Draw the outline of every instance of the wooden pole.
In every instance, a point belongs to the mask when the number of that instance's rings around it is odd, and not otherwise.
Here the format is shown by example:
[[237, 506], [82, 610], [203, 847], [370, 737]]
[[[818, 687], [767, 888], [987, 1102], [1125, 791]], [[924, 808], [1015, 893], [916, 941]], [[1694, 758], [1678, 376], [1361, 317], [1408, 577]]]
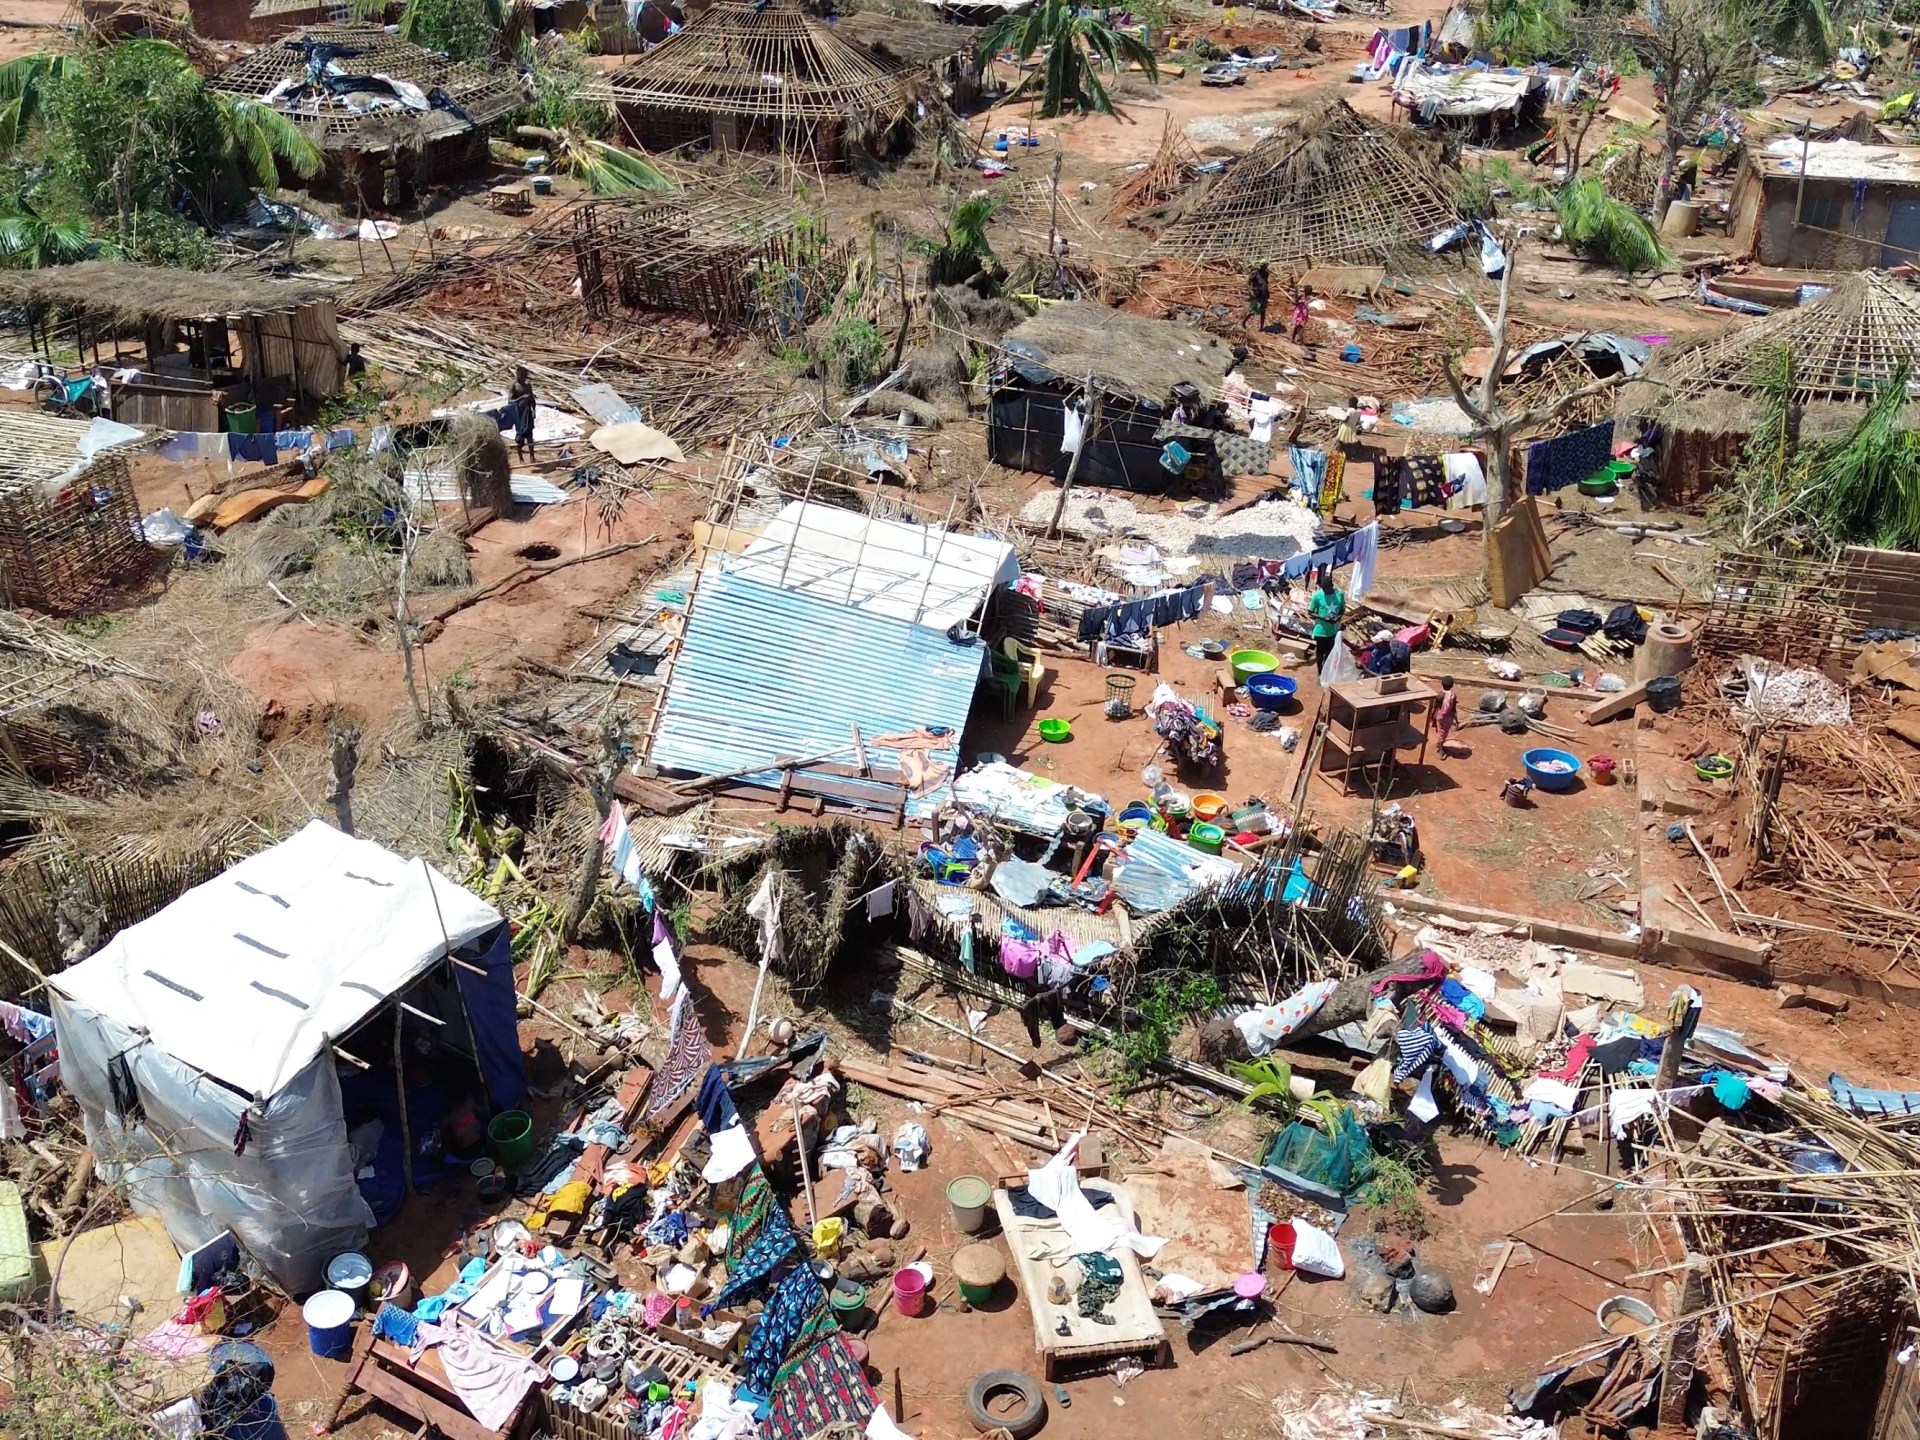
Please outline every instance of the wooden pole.
[[407, 1098], [405, 1088], [402, 1039], [403, 1015], [396, 995], [393, 1052], [396, 1088], [399, 1105], [399, 1119], [404, 1155], [403, 1173], [406, 1197], [411, 1198], [416, 1194], [414, 1179], [410, 1125], [407, 1110]]
[[1095, 392], [1093, 373], [1089, 372], [1084, 383], [1082, 396], [1086, 411], [1079, 444], [1072, 455], [1061, 488], [1060, 495], [1046, 533], [1049, 539], [1058, 535], [1069, 494], [1079, 471], [1083, 458], [1091, 444], [1104, 396]]
[[810, 1236], [817, 1230], [818, 1224], [812, 1190], [813, 1186], [807, 1139], [804, 1132], [797, 1100], [790, 1102], [796, 1133], [796, 1139], [805, 1190]]

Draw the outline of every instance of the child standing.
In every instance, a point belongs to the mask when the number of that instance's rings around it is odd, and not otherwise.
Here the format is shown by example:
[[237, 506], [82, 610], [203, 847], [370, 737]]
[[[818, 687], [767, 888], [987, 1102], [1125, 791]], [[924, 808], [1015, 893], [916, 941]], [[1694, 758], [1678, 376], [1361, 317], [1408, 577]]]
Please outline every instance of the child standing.
[[1443, 758], [1447, 755], [1451, 734], [1457, 722], [1457, 698], [1452, 677], [1442, 677], [1440, 698], [1436, 707], [1434, 721], [1438, 736], [1438, 752]]

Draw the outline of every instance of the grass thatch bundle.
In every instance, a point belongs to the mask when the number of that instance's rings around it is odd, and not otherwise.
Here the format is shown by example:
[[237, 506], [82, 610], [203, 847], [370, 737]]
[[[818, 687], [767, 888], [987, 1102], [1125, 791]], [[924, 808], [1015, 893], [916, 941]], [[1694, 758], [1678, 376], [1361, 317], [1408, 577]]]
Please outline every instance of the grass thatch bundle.
[[808, 1001], [822, 990], [837, 959], [852, 953], [874, 928], [862, 900], [868, 891], [906, 874], [906, 866], [886, 851], [867, 828], [844, 820], [822, 826], [777, 829], [768, 847], [755, 853], [762, 862], [741, 878], [731, 890], [712, 926], [712, 939], [750, 956], [760, 956], [760, 923], [746, 908], [769, 875], [779, 898], [784, 960], [779, 968], [797, 1000]]
[[498, 425], [489, 417], [476, 411], [464, 410], [455, 413], [449, 421], [448, 438], [454, 472], [470, 507], [487, 507], [500, 516], [511, 516], [513, 506], [511, 483], [512, 453]]
[[464, 586], [472, 582], [472, 574], [464, 539], [449, 529], [436, 529], [422, 536], [415, 548], [410, 577], [422, 589]]
[[129, 322], [220, 318], [288, 310], [331, 292], [326, 282], [284, 280], [239, 270], [211, 273], [117, 261], [89, 261], [75, 264], [0, 273], [0, 301], [55, 304], [78, 313], [110, 315]]

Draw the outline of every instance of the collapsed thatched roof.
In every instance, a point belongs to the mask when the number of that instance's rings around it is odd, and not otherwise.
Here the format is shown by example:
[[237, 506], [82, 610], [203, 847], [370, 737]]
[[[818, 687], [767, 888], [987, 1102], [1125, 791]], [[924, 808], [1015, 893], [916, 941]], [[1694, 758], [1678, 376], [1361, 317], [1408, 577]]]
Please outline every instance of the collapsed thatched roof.
[[212, 76], [209, 83], [214, 89], [267, 103], [301, 127], [315, 143], [327, 148], [362, 148], [393, 141], [397, 121], [415, 142], [437, 140], [489, 124], [525, 103], [522, 82], [505, 68], [446, 60], [373, 26], [317, 25], [300, 29], [258, 49]]
[[1423, 142], [1409, 130], [1363, 119], [1343, 101], [1337, 100], [1264, 140], [1217, 177], [1200, 182], [1146, 256], [1292, 265], [1316, 261], [1373, 258], [1416, 250], [1457, 218], [1454, 171], [1423, 154]]
[[1836, 430], [1851, 425], [1885, 387], [1903, 362], [1911, 366], [1920, 350], [1920, 288], [1884, 273], [1867, 271], [1840, 280], [1829, 294], [1801, 307], [1785, 310], [1660, 356], [1641, 380], [1624, 387], [1619, 413], [1657, 420], [1670, 428], [1709, 433], [1737, 433], [1752, 430], [1767, 409], [1761, 370], [1768, 355], [1784, 347], [1791, 356], [1792, 403], [1802, 410], [1802, 433]]
[[912, 19], [871, 11], [858, 11], [835, 20], [835, 32], [870, 53], [883, 64], [892, 63], [916, 66], [932, 66], [971, 52], [978, 43], [979, 31], [938, 19]]
[[876, 58], [791, 0], [761, 0], [760, 4], [720, 0], [657, 48], [581, 91], [586, 97], [636, 107], [770, 119], [835, 120], [856, 116], [886, 124], [905, 114], [910, 98], [904, 66]]
[[127, 323], [175, 320], [211, 320], [243, 315], [280, 313], [331, 293], [325, 283], [277, 279], [233, 271], [209, 273], [115, 261], [90, 261], [35, 270], [0, 272], [0, 302], [55, 304], [81, 314], [109, 317]]
[[1209, 399], [1219, 398], [1222, 380], [1232, 367], [1231, 351], [1220, 339], [1184, 324], [1138, 316], [1090, 302], [1065, 302], [1041, 308], [1038, 314], [1007, 333], [999, 344], [1024, 373], [1054, 375], [1077, 386], [1090, 374], [1102, 388], [1142, 399], [1161, 400], [1176, 383], [1189, 382]]

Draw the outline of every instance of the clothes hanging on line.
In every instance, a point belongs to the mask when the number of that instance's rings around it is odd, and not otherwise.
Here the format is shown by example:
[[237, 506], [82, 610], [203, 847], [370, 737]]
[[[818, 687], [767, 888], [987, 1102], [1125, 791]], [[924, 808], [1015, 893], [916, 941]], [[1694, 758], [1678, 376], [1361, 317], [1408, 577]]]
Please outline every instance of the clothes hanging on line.
[[1317, 448], [1293, 445], [1288, 450], [1291, 475], [1291, 488], [1311, 502], [1318, 497], [1325, 479], [1328, 457], [1326, 452]]
[[1365, 594], [1373, 582], [1377, 565], [1379, 527], [1377, 519], [1363, 527], [1352, 536], [1352, 562], [1355, 570], [1348, 586], [1349, 603], [1357, 603]]
[[1596, 425], [1548, 440], [1528, 445], [1526, 462], [1526, 492], [1531, 495], [1548, 493], [1587, 478], [1602, 470], [1611, 459], [1614, 421], [1607, 420]]

